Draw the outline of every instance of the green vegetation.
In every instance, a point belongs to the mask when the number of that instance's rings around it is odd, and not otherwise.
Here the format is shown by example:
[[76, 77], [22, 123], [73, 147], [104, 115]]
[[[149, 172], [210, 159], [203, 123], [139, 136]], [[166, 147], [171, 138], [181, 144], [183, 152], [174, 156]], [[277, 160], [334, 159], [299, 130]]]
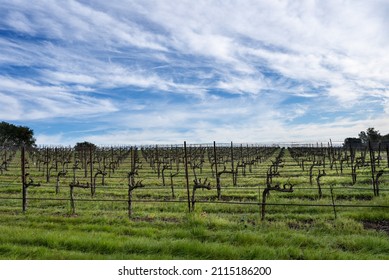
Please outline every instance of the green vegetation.
[[[0, 258], [5, 259], [389, 259], [389, 208], [373, 207], [378, 206], [389, 207], [387, 170], [388, 162], [384, 149], [380, 153], [380, 161], [376, 163], [375, 168], [384, 172], [379, 179], [380, 195], [373, 192], [368, 153], [364, 150], [355, 150], [354, 160], [343, 161], [349, 153], [348, 149], [312, 147], [285, 149], [274, 147], [237, 146], [232, 149], [236, 167], [252, 159], [253, 165], [237, 168], [237, 174], [225, 173], [220, 174], [221, 196], [219, 200], [212, 164], [213, 147], [189, 147], [190, 195], [193, 187], [194, 174], [204, 182], [205, 177], [211, 184], [211, 190], [197, 188], [194, 211], [188, 213], [188, 206], [184, 162], [181, 157], [182, 147], [150, 147], [146, 150], [101, 148], [80, 150], [76, 152], [63, 148], [32, 150], [26, 154], [27, 183], [31, 180], [41, 185], [27, 187], [27, 211], [22, 213], [20, 150], [1, 151], [0, 158], [6, 158], [7, 166], [0, 176]], [[218, 172], [230, 169], [230, 147], [217, 147]], [[128, 200], [129, 178], [133, 178], [134, 182], [142, 181], [143, 187], [133, 189], [132, 216], [128, 217]], [[269, 184], [273, 189], [267, 198], [266, 219], [261, 221], [261, 204], [263, 191]], [[73, 213], [70, 201], [70, 185], [73, 181], [89, 188], [74, 188], [75, 208]], [[356, 184], [351, 174], [353, 163], [364, 156], [364, 162], [356, 170]], [[317, 179], [324, 169], [326, 174], [319, 179], [323, 193], [319, 199]], [[285, 186], [293, 185], [293, 192], [278, 191]], [[96, 194], [91, 194], [91, 186], [96, 175]], [[169, 178], [173, 179], [174, 199], [172, 193]], [[256, 153], [266, 155], [255, 161]], [[201, 156], [197, 157], [203, 151], [203, 164], [199, 165]], [[162, 173], [164, 164], [165, 182], [163, 186]], [[276, 174], [269, 180], [270, 169]], [[65, 175], [57, 176], [63, 170], [67, 171]], [[99, 171], [106, 172], [103, 185], [103, 175]], [[56, 185], [58, 179], [58, 193]]]
[[347, 147], [351, 146], [356, 147], [364, 145], [366, 145], [370, 142], [376, 143], [383, 142], [388, 143], [389, 141], [389, 134], [383, 135], [381, 135], [379, 131], [372, 127], [366, 128], [366, 132], [362, 131], [358, 134], [358, 138], [353, 137], [349, 137], [344, 140], [344, 146]]
[[[147, 214], [142, 212], [131, 220], [115, 211], [104, 211], [98, 215], [93, 211], [84, 210], [78, 216], [55, 215], [33, 209], [24, 215], [13, 213], [1, 213], [0, 244], [1, 258], [8, 259], [384, 259], [388, 259], [389, 243], [387, 233], [364, 229], [361, 221], [356, 221], [354, 215], [343, 215], [338, 220], [324, 219], [317, 213], [313, 216], [308, 215], [304, 218], [290, 213], [289, 218], [275, 216], [273, 221], [261, 222], [253, 210], [239, 214], [228, 212], [232, 209], [223, 209], [216, 212], [206, 213], [207, 207], [201, 208], [190, 214], [179, 214], [185, 211], [182, 206], [172, 210], [161, 206], [156, 214]], [[363, 213], [359, 213], [358, 218], [366, 219]], [[381, 218], [389, 218], [383, 212]]]
[[35, 145], [35, 141], [33, 130], [25, 126], [18, 126], [2, 121], [0, 124], [0, 146], [19, 146], [24, 145], [28, 147], [36, 146]]

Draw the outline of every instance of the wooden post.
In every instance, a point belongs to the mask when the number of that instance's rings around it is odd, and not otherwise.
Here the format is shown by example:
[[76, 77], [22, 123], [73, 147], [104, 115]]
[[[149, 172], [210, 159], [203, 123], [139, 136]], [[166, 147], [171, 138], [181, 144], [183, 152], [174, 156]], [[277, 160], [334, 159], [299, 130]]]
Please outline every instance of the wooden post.
[[131, 147], [130, 152], [131, 171], [129, 176], [129, 180], [128, 197], [128, 216], [131, 220], [132, 212], [132, 192], [134, 184], [134, 180], [133, 176], [135, 176], [135, 165], [134, 160], [135, 156], [134, 149], [135, 148]]
[[95, 194], [95, 190], [96, 186], [92, 183], [94, 183], [93, 180], [93, 157], [92, 150], [92, 146], [91, 144], [89, 148], [89, 152], [90, 156], [89, 154], [90, 171], [90, 179], [91, 191], [91, 195], [93, 198]]
[[213, 142], [213, 148], [215, 168], [216, 180], [217, 196], [220, 201], [221, 197], [221, 193], [220, 178], [218, 172], [217, 156], [216, 149], [216, 144], [214, 140]]
[[178, 148], [177, 144], [175, 150], [176, 164], [176, 170], [178, 173], [179, 169], [179, 165], [180, 161], [178, 152]]
[[58, 169], [58, 162], [57, 155], [58, 151], [56, 146], [55, 148], [55, 169], [57, 173]]
[[371, 141], [368, 142], [368, 143], [370, 159], [371, 170], [372, 182], [374, 195], [377, 196], [379, 195], [377, 190], [376, 188], [375, 171], [375, 158], [373, 149], [371, 145]]
[[173, 175], [171, 171], [170, 176], [170, 182], [172, 195], [172, 199], [176, 198], [175, 197], [174, 191], [173, 180], [174, 175]]
[[261, 216], [261, 220], [264, 221], [265, 219], [265, 211], [266, 199], [269, 192], [269, 188], [265, 188], [262, 195], [262, 205]]
[[160, 177], [160, 169], [159, 154], [158, 145], [156, 145], [156, 158], [157, 170], [157, 174], [159, 180]]
[[334, 196], [333, 191], [333, 187], [331, 183], [330, 185], [330, 189], [332, 202], [334, 215], [335, 219], [337, 219], [337, 214], [335, 204]]
[[191, 212], [190, 192], [189, 185], [188, 165], [187, 154], [187, 150], [186, 141], [184, 141], [184, 155], [185, 167], [186, 185], [187, 191], [188, 207], [188, 211]]
[[235, 177], [234, 161], [233, 147], [233, 143], [231, 140], [231, 165], [232, 175], [233, 185], [236, 186]]
[[49, 165], [49, 149], [50, 148], [46, 147], [46, 182], [48, 183], [50, 179], [50, 175], [49, 172], [50, 174]]
[[22, 146], [21, 151], [21, 170], [22, 188], [22, 208], [23, 214], [26, 210], [27, 204], [27, 188], [26, 184], [25, 167], [25, 148], [26, 147]]
[[128, 215], [130, 219], [132, 215], [132, 189], [133, 191], [132, 186], [129, 186], [128, 193]]
[[76, 214], [75, 213], [75, 209], [74, 196], [74, 186], [71, 182], [70, 187], [70, 200], [72, 211], [72, 215]]
[[87, 165], [87, 161], [88, 163], [87, 156], [87, 146], [86, 144], [83, 148], [83, 152], [84, 166], [84, 177], [86, 178], [88, 177], [87, 172], [88, 174]]

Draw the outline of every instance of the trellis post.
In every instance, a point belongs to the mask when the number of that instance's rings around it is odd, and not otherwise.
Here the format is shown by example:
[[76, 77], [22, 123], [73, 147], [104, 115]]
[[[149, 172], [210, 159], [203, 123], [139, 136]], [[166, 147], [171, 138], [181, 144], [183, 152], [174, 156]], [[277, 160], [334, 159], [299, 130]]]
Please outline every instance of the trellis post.
[[187, 191], [188, 207], [188, 211], [191, 212], [190, 192], [189, 185], [188, 165], [187, 152], [187, 148], [186, 141], [184, 141], [184, 153], [185, 169], [186, 185]]

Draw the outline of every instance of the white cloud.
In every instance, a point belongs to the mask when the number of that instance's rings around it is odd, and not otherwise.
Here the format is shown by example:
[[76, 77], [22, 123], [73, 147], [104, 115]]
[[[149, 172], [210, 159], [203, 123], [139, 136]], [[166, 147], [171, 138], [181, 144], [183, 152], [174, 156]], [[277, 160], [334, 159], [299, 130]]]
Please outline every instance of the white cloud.
[[[0, 24], [17, 35], [0, 36], [0, 79], [2, 99], [0, 105], [6, 109], [0, 113], [5, 119], [16, 120], [88, 117], [92, 122], [101, 114], [107, 118], [105, 124], [114, 128], [121, 127], [124, 131], [106, 132], [94, 132], [90, 139], [100, 142], [111, 141], [121, 142], [131, 136], [136, 140], [164, 142], [177, 141], [184, 137], [195, 141], [230, 140], [255, 142], [264, 139], [312, 139], [330, 134], [342, 137], [354, 129], [362, 130], [364, 125], [374, 126], [383, 125], [388, 118], [389, 57], [387, 53], [389, 38], [387, 31], [389, 4], [384, 1], [263, 1], [247, 0], [218, 3], [204, 0], [194, 1], [94, 1], [93, 6], [86, 1], [42, 2], [0, 1]], [[306, 118], [306, 124], [294, 125], [296, 119], [302, 120], [312, 109], [323, 115], [329, 112], [327, 124]], [[139, 94], [151, 91], [155, 95], [149, 100], [130, 105], [122, 100], [140, 100]], [[49, 141], [71, 141], [65, 134], [51, 140], [47, 134], [40, 138]], [[369, 108], [368, 116], [353, 111], [364, 107]], [[174, 97], [180, 100], [173, 103]]]
[[97, 83], [97, 79], [93, 77], [83, 74], [78, 74], [62, 72], [49, 72], [45, 75], [51, 82], [54, 81], [61, 83], [68, 83], [82, 85], [92, 85]]
[[17, 30], [17, 31], [25, 33], [34, 34], [35, 32], [33, 28], [31, 27], [31, 23], [25, 15], [19, 12], [11, 12], [8, 16], [6, 20], [10, 26], [11, 26]]
[[216, 87], [232, 93], [246, 93], [259, 94], [261, 90], [267, 88], [266, 82], [264, 81], [263, 77], [259, 76], [255, 77], [257, 78], [251, 77], [235, 77], [231, 76], [233, 77], [227, 77], [231, 80], [227, 81], [219, 81]]
[[2, 119], [13, 120], [17, 120], [23, 117], [21, 114], [21, 106], [19, 102], [16, 97], [9, 96], [0, 92], [0, 108], [1, 106], [0, 114], [0, 118]]
[[127, 44], [142, 48], [148, 48], [158, 50], [166, 49], [160, 44], [158, 36], [141, 28], [128, 17], [120, 19], [116, 18], [114, 14], [109, 14], [102, 10], [98, 10], [91, 6], [85, 5], [77, 1], [71, 1], [56, 2], [36, 1], [30, 5], [24, 2], [16, 1], [1, 6], [6, 6], [7, 10], [24, 10], [30, 19], [26, 21], [26, 16], [19, 12], [10, 12], [8, 16], [3, 19], [3, 23], [12, 28], [17, 28], [18, 31], [30, 32], [32, 30], [52, 39], [60, 39], [65, 41], [100, 42], [104, 41], [106, 45], [115, 44], [125, 45]]
[[5, 120], [29, 120], [50, 118], [65, 117], [73, 118], [79, 116], [103, 114], [117, 111], [116, 107], [110, 100], [93, 98], [85, 95], [76, 94], [69, 92], [65, 88], [54, 86], [43, 86], [27, 81], [7, 78], [0, 76], [0, 82], [2, 86], [3, 95], [6, 97], [1, 100], [5, 104], [4, 108], [12, 108], [12, 114], [2, 114]]
[[43, 145], [43, 146], [47, 145], [66, 146], [72, 146], [78, 141], [74, 142], [74, 140], [70, 141], [69, 140], [71, 139], [68, 139], [64, 138], [63, 132], [59, 134], [51, 135], [42, 134], [38, 134], [35, 136], [37, 145]]

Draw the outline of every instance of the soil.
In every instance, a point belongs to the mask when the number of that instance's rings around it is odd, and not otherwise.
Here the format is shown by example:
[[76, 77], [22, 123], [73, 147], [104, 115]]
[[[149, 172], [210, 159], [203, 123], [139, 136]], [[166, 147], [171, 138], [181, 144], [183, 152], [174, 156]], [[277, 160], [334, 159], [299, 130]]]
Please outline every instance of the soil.
[[389, 220], [382, 220], [378, 221], [363, 221], [363, 225], [365, 229], [373, 229], [377, 231], [383, 231], [387, 233], [389, 236]]

